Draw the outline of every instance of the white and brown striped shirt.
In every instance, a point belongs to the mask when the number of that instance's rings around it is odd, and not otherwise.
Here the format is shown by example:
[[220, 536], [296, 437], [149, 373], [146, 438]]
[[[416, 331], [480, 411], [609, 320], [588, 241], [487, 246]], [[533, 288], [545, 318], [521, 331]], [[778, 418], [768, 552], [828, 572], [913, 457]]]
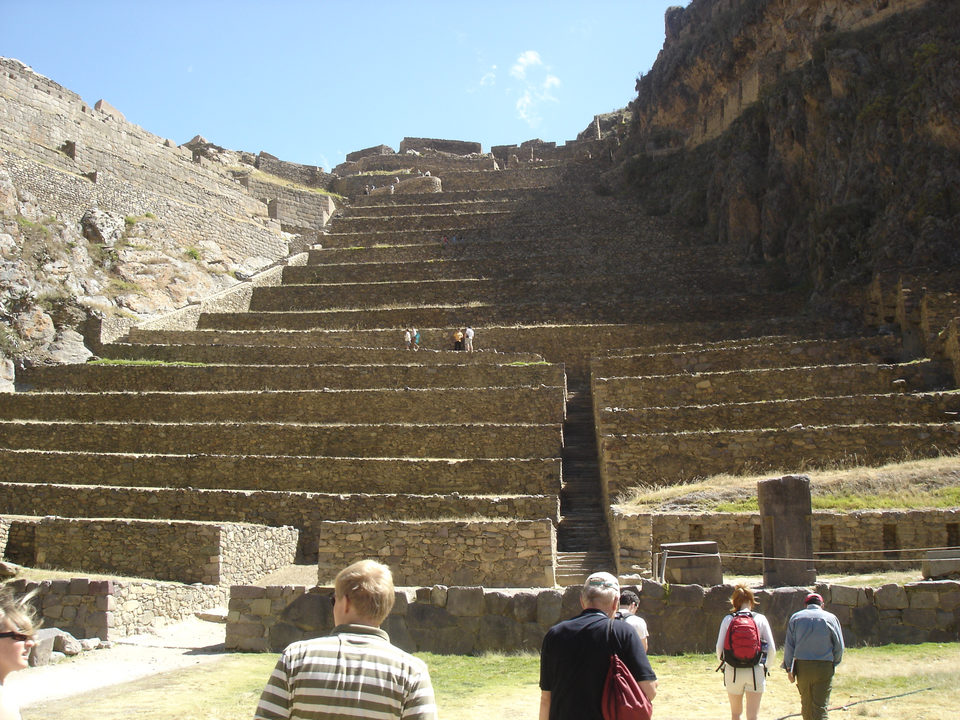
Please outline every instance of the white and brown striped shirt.
[[359, 625], [343, 625], [335, 628], [330, 636], [293, 643], [282, 654], [261, 696], [254, 720], [296, 719], [301, 720], [339, 719], [354, 720], [359, 718], [417, 720], [436, 720], [435, 700], [428, 669], [425, 663], [391, 644], [386, 632], [378, 628]]

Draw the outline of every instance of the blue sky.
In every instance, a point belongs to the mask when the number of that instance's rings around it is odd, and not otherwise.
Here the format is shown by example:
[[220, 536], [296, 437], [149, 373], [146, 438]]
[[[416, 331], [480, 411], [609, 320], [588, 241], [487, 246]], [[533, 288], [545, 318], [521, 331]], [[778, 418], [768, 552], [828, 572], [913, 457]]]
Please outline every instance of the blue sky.
[[102, 98], [149, 132], [183, 143], [198, 134], [217, 144], [236, 150], [266, 151], [286, 160], [332, 168], [349, 152], [384, 143], [396, 150], [404, 136], [433, 137], [481, 142], [484, 148], [536, 138], [560, 143], [574, 138], [596, 114], [623, 107], [634, 97], [635, 76], [650, 69], [664, 41], [664, 9], [687, 0], [569, 2], [392, 0], [269, 0], [167, 0], [0, 0], [0, 55], [18, 59], [93, 103]]

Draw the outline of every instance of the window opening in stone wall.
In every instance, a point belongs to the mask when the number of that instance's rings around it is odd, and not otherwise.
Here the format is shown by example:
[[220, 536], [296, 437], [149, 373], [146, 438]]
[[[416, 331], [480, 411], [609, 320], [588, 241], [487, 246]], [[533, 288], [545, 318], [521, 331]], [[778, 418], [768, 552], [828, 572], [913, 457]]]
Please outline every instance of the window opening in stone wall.
[[896, 550], [898, 549], [897, 526], [894, 524], [884, 524], [882, 530], [882, 536], [884, 552], [884, 557], [888, 559], [896, 559], [899, 554]]
[[960, 547], [960, 523], [946, 523], [946, 545], [950, 547]]
[[830, 525], [825, 525], [820, 527], [820, 551], [824, 557], [833, 557], [836, 550], [836, 543], [834, 526]]
[[703, 525], [699, 524], [690, 524], [688, 532], [689, 541], [693, 542], [696, 541], [701, 541], [703, 538]]

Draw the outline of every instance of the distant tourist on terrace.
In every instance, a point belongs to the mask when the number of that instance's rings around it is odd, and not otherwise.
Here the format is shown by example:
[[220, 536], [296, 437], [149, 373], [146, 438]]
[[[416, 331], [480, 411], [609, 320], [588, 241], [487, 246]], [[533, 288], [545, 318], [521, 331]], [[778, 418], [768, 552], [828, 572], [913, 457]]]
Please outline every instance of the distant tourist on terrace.
[[474, 348], [473, 345], [473, 341], [475, 334], [474, 328], [467, 326], [464, 331], [464, 349], [468, 352], [473, 352]]
[[394, 606], [395, 594], [391, 571], [387, 566], [371, 560], [362, 560], [342, 570], [336, 577], [333, 605], [334, 628], [331, 635], [293, 643], [284, 650], [261, 696], [254, 720], [298, 718], [435, 720], [437, 716], [433, 689], [427, 666], [420, 660], [391, 644], [387, 633], [379, 628]]

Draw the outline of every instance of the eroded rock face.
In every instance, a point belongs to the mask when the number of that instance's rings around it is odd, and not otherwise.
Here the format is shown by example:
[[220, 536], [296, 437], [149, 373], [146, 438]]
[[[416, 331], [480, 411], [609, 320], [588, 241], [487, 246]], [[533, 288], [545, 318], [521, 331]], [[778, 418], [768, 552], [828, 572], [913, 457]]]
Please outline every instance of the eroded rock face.
[[16, 187], [9, 174], [0, 166], [0, 391], [12, 391], [14, 366], [26, 364], [83, 363], [92, 355], [78, 329], [93, 312], [108, 317], [123, 313], [145, 317], [174, 310], [238, 283], [236, 273], [253, 273], [271, 261], [258, 257], [230, 257], [213, 241], [201, 241], [197, 247], [186, 248], [163, 232], [161, 224], [151, 217], [127, 217], [88, 207], [74, 224], [48, 214], [33, 195]]
[[910, 1], [882, 5], [864, 0], [777, 0], [727, 9], [724, 3], [696, 0], [681, 12], [668, 12], [668, 41], [652, 71], [638, 81], [638, 98], [630, 105], [636, 119], [623, 152], [623, 175], [651, 214], [673, 214], [712, 241], [731, 245], [747, 261], [768, 263], [789, 282], [809, 284], [820, 292], [847, 282], [862, 282], [881, 270], [952, 266], [960, 263], [960, 210], [953, 198], [960, 183], [960, 111], [954, 100], [960, 93], [954, 48], [960, 43], [960, 6]]
[[86, 211], [81, 218], [80, 225], [84, 237], [91, 242], [104, 245], [111, 248], [122, 238], [125, 227], [124, 218], [114, 214], [93, 208]]

